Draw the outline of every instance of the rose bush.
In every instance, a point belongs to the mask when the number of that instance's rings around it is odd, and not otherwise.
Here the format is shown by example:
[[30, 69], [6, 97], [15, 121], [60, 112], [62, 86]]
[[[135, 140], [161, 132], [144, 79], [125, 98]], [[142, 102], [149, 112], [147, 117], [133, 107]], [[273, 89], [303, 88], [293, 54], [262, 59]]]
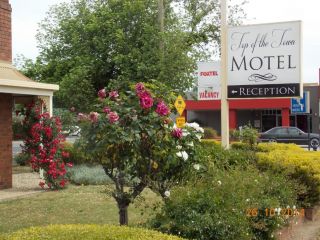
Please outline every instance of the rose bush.
[[[98, 92], [99, 100], [95, 110], [88, 117], [81, 113], [80, 118], [91, 122], [82, 133], [80, 144], [83, 150], [91, 155], [97, 162], [103, 166], [105, 172], [115, 185], [112, 195], [117, 202], [120, 212], [120, 224], [128, 224], [127, 208], [132, 201], [147, 187], [159, 192], [163, 198], [167, 197], [171, 187], [183, 179], [187, 170], [197, 164], [193, 147], [198, 144], [203, 132], [199, 125], [186, 125], [184, 129], [176, 128], [169, 116], [172, 106], [165, 103], [165, 97], [172, 103], [174, 98], [161, 91], [162, 87], [152, 84], [145, 86], [142, 82], [128, 88], [122, 87], [120, 92], [114, 88], [109, 90], [103, 89]], [[154, 90], [153, 94], [150, 89]]]
[[25, 117], [23, 121], [23, 125], [25, 133], [24, 143], [22, 148], [24, 153], [31, 157], [30, 162], [33, 169], [37, 171], [40, 169], [44, 169], [44, 178], [45, 182], [40, 181], [39, 185], [43, 188], [46, 184], [50, 189], [59, 189], [64, 187], [67, 182], [66, 176], [66, 167], [72, 167], [71, 163], [65, 163], [69, 157], [69, 153], [64, 151], [62, 143], [65, 139], [61, 131], [61, 120], [57, 117], [50, 117], [49, 113], [47, 112], [42, 113], [42, 109], [45, 108], [43, 102], [39, 100], [27, 106], [24, 112]]

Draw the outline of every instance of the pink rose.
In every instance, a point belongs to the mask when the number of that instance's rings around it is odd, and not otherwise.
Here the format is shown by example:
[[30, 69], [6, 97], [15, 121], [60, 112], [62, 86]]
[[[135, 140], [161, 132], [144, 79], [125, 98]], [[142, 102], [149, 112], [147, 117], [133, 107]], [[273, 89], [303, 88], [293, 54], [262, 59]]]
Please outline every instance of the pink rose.
[[118, 121], [119, 119], [119, 117], [117, 113], [115, 112], [111, 112], [108, 114], [109, 122], [112, 124]]
[[167, 105], [162, 101], [160, 101], [157, 106], [156, 113], [157, 113], [161, 116], [165, 116], [169, 114], [169, 109]]
[[181, 139], [183, 135], [182, 130], [183, 129], [177, 128], [176, 128], [172, 130], [171, 135], [176, 138]]
[[135, 86], [136, 93], [138, 94], [144, 91], [145, 89], [144, 84], [140, 82], [141, 83], [137, 83]]
[[101, 89], [100, 91], [99, 89], [98, 95], [100, 99], [102, 99], [106, 98], [106, 90], [105, 89]]
[[89, 116], [90, 120], [94, 123], [98, 122], [98, 120], [99, 114], [96, 112], [90, 112]]
[[109, 98], [114, 100], [115, 99], [118, 97], [119, 97], [119, 95], [117, 91], [112, 91], [110, 92], [109, 93]]
[[140, 98], [140, 106], [144, 109], [148, 109], [152, 107], [153, 105], [153, 100], [151, 96], [149, 95], [150, 96], [145, 96]]
[[88, 116], [82, 113], [78, 113], [78, 119], [79, 121], [83, 121], [88, 120]]
[[151, 95], [148, 91], [144, 90], [146, 91], [137, 92], [137, 94], [139, 97], [140, 98], [151, 97]]
[[108, 107], [104, 107], [103, 112], [107, 114], [109, 114], [111, 111], [112, 110]]

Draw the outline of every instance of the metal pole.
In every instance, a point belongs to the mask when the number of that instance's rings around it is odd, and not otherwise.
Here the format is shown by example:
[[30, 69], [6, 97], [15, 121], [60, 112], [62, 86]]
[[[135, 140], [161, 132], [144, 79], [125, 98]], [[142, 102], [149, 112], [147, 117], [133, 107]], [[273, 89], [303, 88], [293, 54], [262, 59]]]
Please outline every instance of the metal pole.
[[310, 145], [310, 114], [308, 114], [307, 117], [307, 122], [308, 126], [307, 124], [308, 128], [308, 150], [310, 151], [311, 146]]
[[229, 147], [229, 104], [227, 98], [227, 4], [226, 0], [221, 0], [221, 5], [220, 3], [221, 9], [221, 130], [222, 146], [226, 149], [230, 148]]

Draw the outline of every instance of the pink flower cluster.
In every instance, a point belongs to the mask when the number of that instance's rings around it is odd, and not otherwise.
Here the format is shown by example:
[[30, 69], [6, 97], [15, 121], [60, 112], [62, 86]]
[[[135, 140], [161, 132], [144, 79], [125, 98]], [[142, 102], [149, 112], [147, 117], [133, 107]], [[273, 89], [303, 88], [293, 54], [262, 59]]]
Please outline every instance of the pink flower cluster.
[[171, 133], [172, 136], [176, 138], [181, 139], [183, 135], [183, 133], [181, 128], [174, 128]]
[[168, 107], [163, 101], [159, 101], [161, 102], [158, 102], [156, 112], [157, 113], [161, 116], [167, 116], [169, 113], [170, 112]]
[[[107, 97], [107, 93], [105, 89], [104, 88], [98, 91], [98, 96], [100, 100], [102, 100], [106, 98]], [[114, 91], [109, 92], [108, 95], [111, 100], [116, 100], [119, 96], [118, 92], [114, 90]]]

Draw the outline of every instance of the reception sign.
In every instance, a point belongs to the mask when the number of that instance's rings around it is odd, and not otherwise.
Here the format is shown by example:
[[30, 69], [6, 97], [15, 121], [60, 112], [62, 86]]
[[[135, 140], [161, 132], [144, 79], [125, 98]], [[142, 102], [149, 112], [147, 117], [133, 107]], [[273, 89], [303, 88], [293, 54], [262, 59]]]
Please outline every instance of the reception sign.
[[227, 46], [228, 56], [227, 60], [228, 88], [228, 98], [261, 98], [284, 97], [297, 97], [302, 95], [301, 62], [301, 21], [289, 22], [266, 24], [232, 27], [228, 28], [228, 42]]
[[199, 62], [198, 65], [197, 77], [198, 81], [198, 100], [217, 100], [221, 99], [221, 92], [220, 71], [220, 62]]

